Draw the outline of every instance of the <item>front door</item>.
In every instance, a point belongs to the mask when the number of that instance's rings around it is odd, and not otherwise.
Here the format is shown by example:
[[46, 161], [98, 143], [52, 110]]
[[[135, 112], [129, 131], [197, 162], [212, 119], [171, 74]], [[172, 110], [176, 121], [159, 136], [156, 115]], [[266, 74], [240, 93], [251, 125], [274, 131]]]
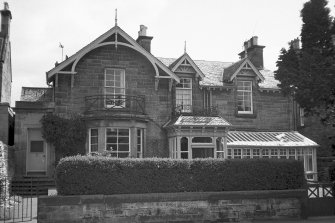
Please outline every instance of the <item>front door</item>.
[[42, 137], [41, 130], [42, 129], [28, 129], [28, 135], [27, 156], [27, 175], [46, 175], [47, 160], [46, 158], [47, 148], [46, 144]]
[[193, 160], [195, 158], [214, 158], [214, 148], [192, 148], [192, 156]]

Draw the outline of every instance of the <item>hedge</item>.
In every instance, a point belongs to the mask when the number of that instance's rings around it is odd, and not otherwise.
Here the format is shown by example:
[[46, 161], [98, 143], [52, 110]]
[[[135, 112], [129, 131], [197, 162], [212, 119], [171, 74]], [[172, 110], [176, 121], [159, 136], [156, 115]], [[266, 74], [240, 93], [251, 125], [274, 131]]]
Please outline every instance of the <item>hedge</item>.
[[262, 159], [225, 160], [217, 159], [206, 159], [184, 160], [151, 158], [149, 159], [120, 159], [98, 156], [75, 156], [63, 158], [56, 168], [56, 183], [58, 194], [63, 195], [106, 194], [150, 193], [169, 192], [189, 192], [212, 191], [232, 191], [255, 190], [273, 190], [296, 189], [302, 188], [305, 182], [303, 165], [301, 161], [289, 160]]

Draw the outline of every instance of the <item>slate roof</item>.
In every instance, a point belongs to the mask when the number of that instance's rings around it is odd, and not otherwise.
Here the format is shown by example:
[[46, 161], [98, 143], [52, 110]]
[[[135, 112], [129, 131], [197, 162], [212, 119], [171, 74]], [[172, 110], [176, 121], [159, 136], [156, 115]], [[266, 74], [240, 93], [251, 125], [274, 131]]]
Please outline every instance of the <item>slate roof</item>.
[[221, 127], [230, 126], [231, 124], [227, 121], [224, 119], [220, 117], [207, 117], [201, 116], [180, 116], [175, 122], [171, 122], [168, 126], [212, 126]]
[[271, 147], [305, 147], [307, 146], [314, 147], [318, 146], [318, 144], [297, 132], [296, 131], [286, 132], [257, 132], [235, 131], [228, 131], [227, 146], [248, 146]]
[[20, 101], [33, 102], [42, 101], [46, 102], [47, 101], [52, 101], [52, 88], [47, 88], [29, 87], [22, 87]]
[[244, 58], [234, 63], [228, 67], [224, 69], [223, 76], [223, 80], [230, 80], [231, 76], [237, 71], [242, 64], [247, 58]]
[[[203, 73], [205, 77], [200, 83], [201, 86], [211, 86], [215, 87], [224, 86], [223, 79], [223, 75], [228, 75], [232, 73], [232, 75], [244, 61], [246, 59], [242, 59], [235, 63], [229, 62], [214, 61], [198, 60], [194, 60], [195, 63]], [[258, 85], [262, 89], [281, 89], [276, 85], [280, 82], [274, 79], [274, 73], [267, 69], [260, 70], [260, 72], [264, 77], [266, 79]], [[177, 59], [173, 58], [167, 58], [157, 57], [161, 62], [169, 68]]]

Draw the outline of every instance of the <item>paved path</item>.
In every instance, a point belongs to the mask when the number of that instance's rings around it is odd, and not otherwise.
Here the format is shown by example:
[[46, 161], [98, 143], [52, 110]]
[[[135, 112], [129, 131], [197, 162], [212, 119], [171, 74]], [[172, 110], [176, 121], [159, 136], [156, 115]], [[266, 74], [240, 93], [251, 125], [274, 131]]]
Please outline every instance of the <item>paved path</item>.
[[335, 216], [326, 216], [324, 217], [310, 217], [306, 220], [281, 220], [263, 221], [251, 221], [254, 223], [335, 223]]

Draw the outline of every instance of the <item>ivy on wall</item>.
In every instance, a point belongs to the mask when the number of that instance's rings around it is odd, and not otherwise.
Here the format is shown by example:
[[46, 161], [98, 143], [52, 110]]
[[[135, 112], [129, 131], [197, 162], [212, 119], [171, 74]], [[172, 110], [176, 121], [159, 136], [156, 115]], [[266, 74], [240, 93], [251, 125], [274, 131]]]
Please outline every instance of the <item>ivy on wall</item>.
[[86, 130], [86, 126], [84, 121], [81, 116], [72, 114], [66, 117], [62, 117], [56, 114], [47, 113], [41, 118], [42, 130], [42, 136], [46, 141], [54, 146], [55, 150], [56, 159], [56, 163], [63, 157], [76, 155], [79, 154], [85, 154]]

